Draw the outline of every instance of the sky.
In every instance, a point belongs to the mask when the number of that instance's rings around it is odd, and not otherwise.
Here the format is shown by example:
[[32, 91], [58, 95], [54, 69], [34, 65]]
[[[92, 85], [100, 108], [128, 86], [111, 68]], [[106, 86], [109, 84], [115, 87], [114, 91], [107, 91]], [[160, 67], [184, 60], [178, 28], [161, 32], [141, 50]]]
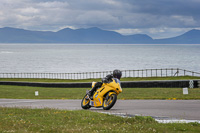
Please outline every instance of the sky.
[[155, 39], [161, 38], [165, 38], [177, 36], [186, 32], [192, 29], [200, 29], [200, 0], [0, 0], [0, 28], [7, 27], [21, 28], [29, 30], [52, 31], [58, 31], [64, 28], [70, 28], [74, 29], [96, 27], [106, 30], [116, 31], [124, 35], [141, 34], [146, 34], [150, 36]]

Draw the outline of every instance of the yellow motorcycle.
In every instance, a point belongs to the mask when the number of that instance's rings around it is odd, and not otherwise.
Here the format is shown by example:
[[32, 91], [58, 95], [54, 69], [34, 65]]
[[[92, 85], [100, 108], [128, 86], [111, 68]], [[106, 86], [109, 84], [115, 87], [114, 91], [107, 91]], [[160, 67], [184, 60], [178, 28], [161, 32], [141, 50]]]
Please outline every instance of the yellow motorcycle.
[[[113, 78], [111, 82], [107, 83], [103, 83], [101, 87], [97, 89], [97, 90], [93, 95], [93, 99], [90, 99], [90, 98], [87, 91], [86, 94], [82, 100], [81, 105], [82, 108], [84, 109], [88, 109], [92, 107], [103, 107], [104, 110], [108, 110], [112, 108], [116, 102], [117, 100], [117, 95], [122, 92], [122, 89], [120, 84], [120, 80], [116, 78]], [[93, 88], [96, 83], [97, 82], [95, 82], [93, 82], [92, 85]]]

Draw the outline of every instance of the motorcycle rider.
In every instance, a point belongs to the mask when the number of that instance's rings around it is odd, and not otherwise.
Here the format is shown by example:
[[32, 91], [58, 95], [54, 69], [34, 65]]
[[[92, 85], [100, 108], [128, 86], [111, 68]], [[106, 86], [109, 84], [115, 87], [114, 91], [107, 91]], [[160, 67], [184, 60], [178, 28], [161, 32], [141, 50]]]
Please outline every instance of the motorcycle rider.
[[101, 87], [103, 83], [107, 83], [112, 82], [112, 78], [116, 78], [120, 80], [121, 76], [122, 76], [122, 72], [119, 70], [117, 69], [113, 71], [113, 74], [110, 74], [106, 76], [106, 77], [102, 79], [102, 82], [97, 82], [93, 88], [88, 92], [88, 94], [91, 100], [92, 98], [93, 100], [93, 92], [97, 90], [97, 88], [100, 88]]

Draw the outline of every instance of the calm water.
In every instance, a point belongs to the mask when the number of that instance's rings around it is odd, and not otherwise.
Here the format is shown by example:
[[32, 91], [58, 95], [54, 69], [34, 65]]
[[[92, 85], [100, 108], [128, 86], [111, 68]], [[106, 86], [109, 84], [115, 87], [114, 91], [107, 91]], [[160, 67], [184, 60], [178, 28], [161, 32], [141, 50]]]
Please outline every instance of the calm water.
[[0, 73], [4, 73], [39, 72], [56, 72], [60, 73], [77, 72], [107, 71], [112, 71], [113, 69], [130, 70], [139, 69], [162, 68], [180, 68], [200, 72], [200, 45], [130, 45], [125, 44], [119, 45], [91, 44], [0, 44]]

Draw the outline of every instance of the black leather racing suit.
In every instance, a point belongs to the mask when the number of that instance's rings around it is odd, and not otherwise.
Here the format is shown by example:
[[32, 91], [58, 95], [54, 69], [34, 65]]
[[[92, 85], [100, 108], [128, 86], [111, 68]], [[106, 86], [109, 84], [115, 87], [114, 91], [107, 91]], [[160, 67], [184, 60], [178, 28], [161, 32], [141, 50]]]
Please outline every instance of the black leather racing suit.
[[94, 87], [90, 90], [88, 95], [89, 95], [91, 99], [93, 95], [93, 93], [98, 89], [96, 88], [100, 88], [101, 87], [103, 83], [108, 83], [112, 81], [113, 76], [114, 75], [110, 74], [108, 75], [104, 78], [102, 78], [102, 82], [97, 82]]

